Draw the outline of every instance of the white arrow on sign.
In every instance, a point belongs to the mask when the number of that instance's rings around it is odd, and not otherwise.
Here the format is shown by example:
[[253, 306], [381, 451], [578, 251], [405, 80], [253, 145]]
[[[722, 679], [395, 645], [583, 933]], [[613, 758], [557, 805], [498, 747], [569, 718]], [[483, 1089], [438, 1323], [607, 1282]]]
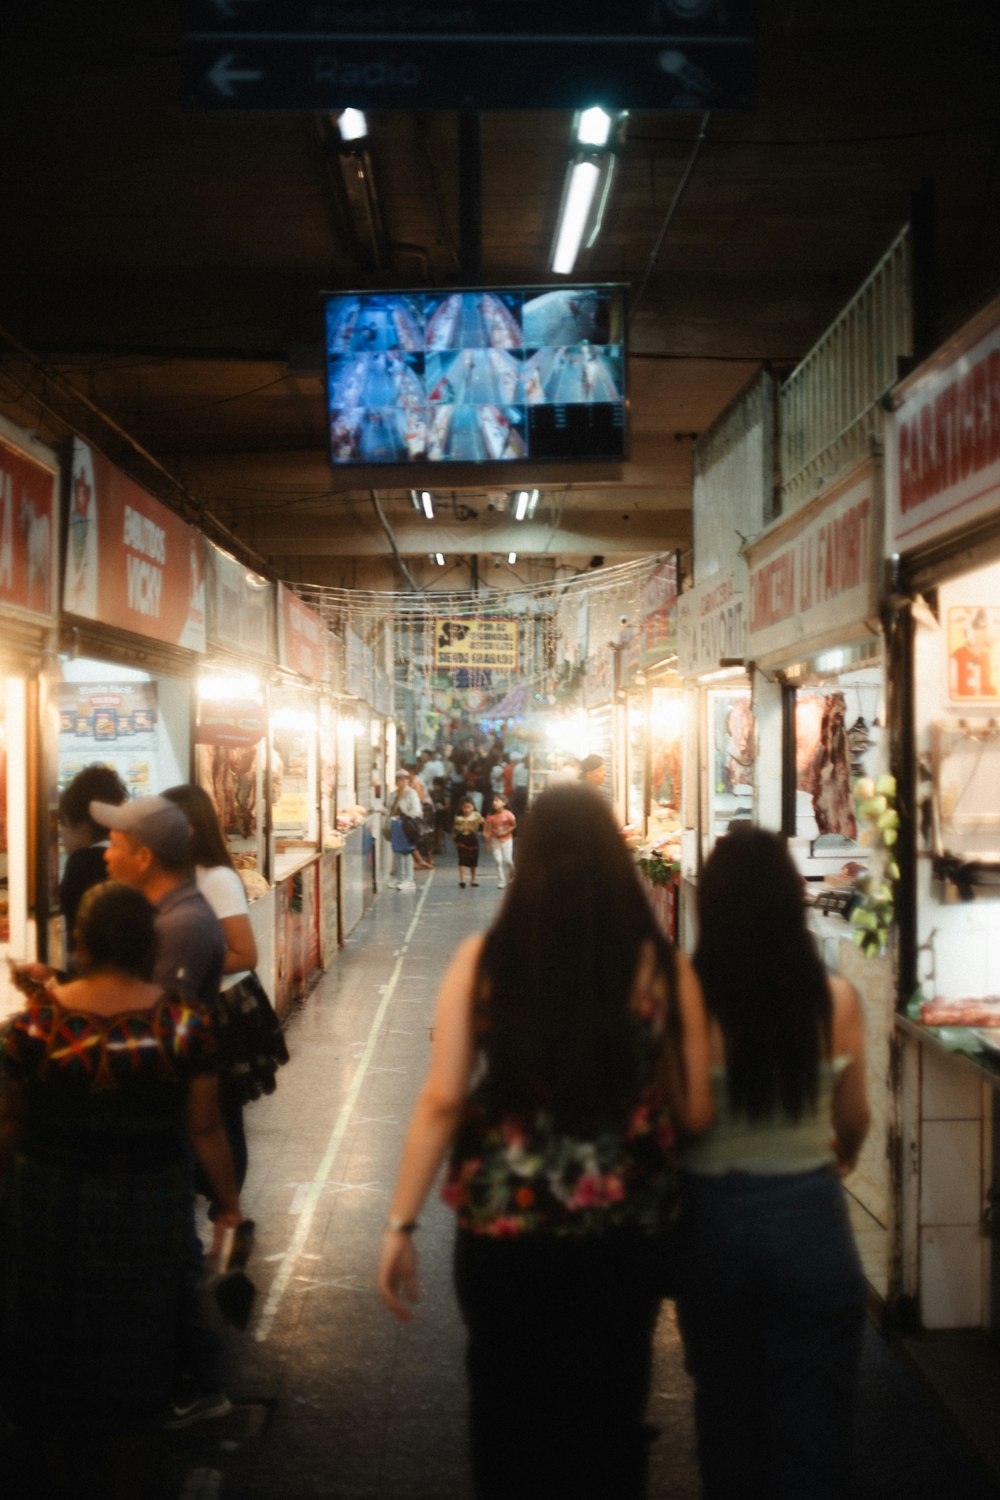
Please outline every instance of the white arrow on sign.
[[235, 53], [228, 53], [219, 59], [207, 76], [221, 94], [230, 98], [235, 92], [234, 84], [241, 82], [257, 82], [265, 75], [259, 70], [234, 68]]

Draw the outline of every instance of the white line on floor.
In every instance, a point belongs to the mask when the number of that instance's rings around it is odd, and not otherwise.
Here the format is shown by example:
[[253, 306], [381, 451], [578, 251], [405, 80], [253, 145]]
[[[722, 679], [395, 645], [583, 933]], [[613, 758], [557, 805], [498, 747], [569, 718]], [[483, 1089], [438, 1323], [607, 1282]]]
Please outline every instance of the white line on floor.
[[370, 1067], [387, 1009], [391, 1001], [400, 977], [409, 944], [418, 926], [422, 909], [434, 877], [432, 872], [423, 887], [393, 971], [372, 1022], [364, 1051], [316, 1172], [303, 1199], [294, 1235], [278, 1269], [254, 1333], [256, 1342], [264, 1342], [268, 1338], [283, 1297], [308, 1238], [320, 1197], [331, 1175], [352, 1112]]

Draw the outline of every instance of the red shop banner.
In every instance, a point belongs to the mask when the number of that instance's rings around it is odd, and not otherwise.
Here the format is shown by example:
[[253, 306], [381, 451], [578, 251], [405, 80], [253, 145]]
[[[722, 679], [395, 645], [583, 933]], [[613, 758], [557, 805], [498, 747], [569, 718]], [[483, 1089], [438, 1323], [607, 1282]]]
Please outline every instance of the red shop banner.
[[256, 746], [267, 731], [267, 721], [264, 707], [251, 699], [243, 700], [206, 700], [199, 705], [196, 743], [249, 750]]
[[0, 439], [0, 501], [2, 508], [0, 519], [0, 603], [14, 606], [51, 617], [55, 612], [56, 472]]
[[206, 646], [205, 579], [202, 536], [92, 448], [76, 438], [72, 451], [67, 552], [63, 601], [66, 611], [156, 640], [203, 653]]
[[284, 585], [279, 585], [279, 637], [278, 644], [280, 665], [312, 681], [325, 682], [328, 674], [328, 631], [325, 621]]

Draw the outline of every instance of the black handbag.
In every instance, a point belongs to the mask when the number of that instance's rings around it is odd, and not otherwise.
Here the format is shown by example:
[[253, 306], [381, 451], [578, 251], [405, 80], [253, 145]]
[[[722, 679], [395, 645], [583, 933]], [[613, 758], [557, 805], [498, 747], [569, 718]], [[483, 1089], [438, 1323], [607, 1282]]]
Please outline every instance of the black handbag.
[[263, 986], [255, 972], [251, 971], [241, 980], [220, 993], [213, 1012], [220, 1059], [220, 1076], [240, 1103], [245, 1104], [275, 1091], [277, 1069], [290, 1059], [280, 1021]]
[[401, 823], [404, 835], [411, 844], [418, 845], [426, 830], [421, 820], [409, 816], [401, 813]]

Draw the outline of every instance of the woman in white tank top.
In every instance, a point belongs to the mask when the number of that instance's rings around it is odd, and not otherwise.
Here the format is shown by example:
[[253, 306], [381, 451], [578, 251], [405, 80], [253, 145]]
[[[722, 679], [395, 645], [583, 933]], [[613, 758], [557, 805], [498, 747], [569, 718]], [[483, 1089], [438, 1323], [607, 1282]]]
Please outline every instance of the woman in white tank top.
[[853, 1168], [868, 1127], [862, 1017], [856, 992], [843, 979], [827, 977], [806, 922], [801, 879], [780, 837], [748, 826], [721, 839], [706, 866], [698, 890], [699, 940], [694, 959], [710, 1017], [715, 1124], [684, 1153], [682, 1233], [684, 1267], [677, 1306], [690, 1370], [695, 1380], [697, 1433], [704, 1499], [841, 1500], [853, 1493], [850, 1460], [866, 1291], [839, 1179]]

